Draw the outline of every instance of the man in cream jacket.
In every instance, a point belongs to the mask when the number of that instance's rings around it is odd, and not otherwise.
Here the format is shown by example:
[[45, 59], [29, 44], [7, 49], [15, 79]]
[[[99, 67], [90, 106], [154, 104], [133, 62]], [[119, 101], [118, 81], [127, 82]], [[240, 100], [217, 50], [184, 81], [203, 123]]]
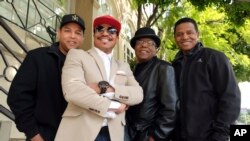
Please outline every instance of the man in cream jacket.
[[94, 33], [94, 47], [86, 52], [79, 49], [71, 49], [68, 54], [63, 68], [62, 77], [62, 84], [64, 96], [68, 103], [68, 105], [63, 115], [55, 140], [60, 141], [124, 141], [125, 114], [125, 110], [131, 105], [139, 104], [143, 98], [143, 91], [135, 79], [131, 70], [128, 64], [114, 59], [113, 56], [113, 49], [119, 38], [119, 34], [121, 27], [121, 23], [111, 16], [105, 15], [96, 18], [93, 23]]

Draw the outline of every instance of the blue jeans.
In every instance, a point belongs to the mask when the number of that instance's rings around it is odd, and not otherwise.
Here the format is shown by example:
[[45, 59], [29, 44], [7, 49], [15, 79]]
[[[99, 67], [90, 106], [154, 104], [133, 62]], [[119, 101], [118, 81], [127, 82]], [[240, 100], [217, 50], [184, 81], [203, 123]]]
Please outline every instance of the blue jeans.
[[95, 140], [96, 141], [111, 141], [109, 133], [108, 126], [103, 126], [105, 127], [102, 127], [98, 135]]

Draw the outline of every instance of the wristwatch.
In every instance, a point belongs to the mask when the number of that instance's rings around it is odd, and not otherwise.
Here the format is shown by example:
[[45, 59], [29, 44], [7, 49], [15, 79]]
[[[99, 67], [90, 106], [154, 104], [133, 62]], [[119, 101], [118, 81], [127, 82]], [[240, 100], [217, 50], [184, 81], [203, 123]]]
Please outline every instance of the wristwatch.
[[108, 87], [110, 87], [110, 86], [109, 82], [105, 81], [100, 81], [98, 84], [99, 89], [100, 87], [100, 94], [106, 93]]

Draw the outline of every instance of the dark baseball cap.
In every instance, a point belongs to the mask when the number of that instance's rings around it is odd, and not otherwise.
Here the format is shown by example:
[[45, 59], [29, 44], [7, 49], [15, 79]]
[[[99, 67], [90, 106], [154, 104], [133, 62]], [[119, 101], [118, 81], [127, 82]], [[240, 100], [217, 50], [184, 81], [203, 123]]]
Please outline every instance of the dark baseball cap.
[[83, 19], [79, 16], [76, 14], [68, 14], [63, 16], [61, 21], [60, 28], [61, 28], [65, 25], [69, 23], [73, 23], [72, 22], [77, 24], [81, 27], [84, 32], [85, 28], [85, 23]]

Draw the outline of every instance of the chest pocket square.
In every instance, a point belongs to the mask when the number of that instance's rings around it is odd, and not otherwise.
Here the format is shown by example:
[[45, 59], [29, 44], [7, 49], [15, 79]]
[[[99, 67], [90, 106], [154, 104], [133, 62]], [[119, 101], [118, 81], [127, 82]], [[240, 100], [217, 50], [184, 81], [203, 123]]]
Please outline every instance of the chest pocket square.
[[127, 81], [127, 76], [126, 72], [122, 71], [117, 71], [115, 75], [114, 80], [115, 85], [125, 85]]

